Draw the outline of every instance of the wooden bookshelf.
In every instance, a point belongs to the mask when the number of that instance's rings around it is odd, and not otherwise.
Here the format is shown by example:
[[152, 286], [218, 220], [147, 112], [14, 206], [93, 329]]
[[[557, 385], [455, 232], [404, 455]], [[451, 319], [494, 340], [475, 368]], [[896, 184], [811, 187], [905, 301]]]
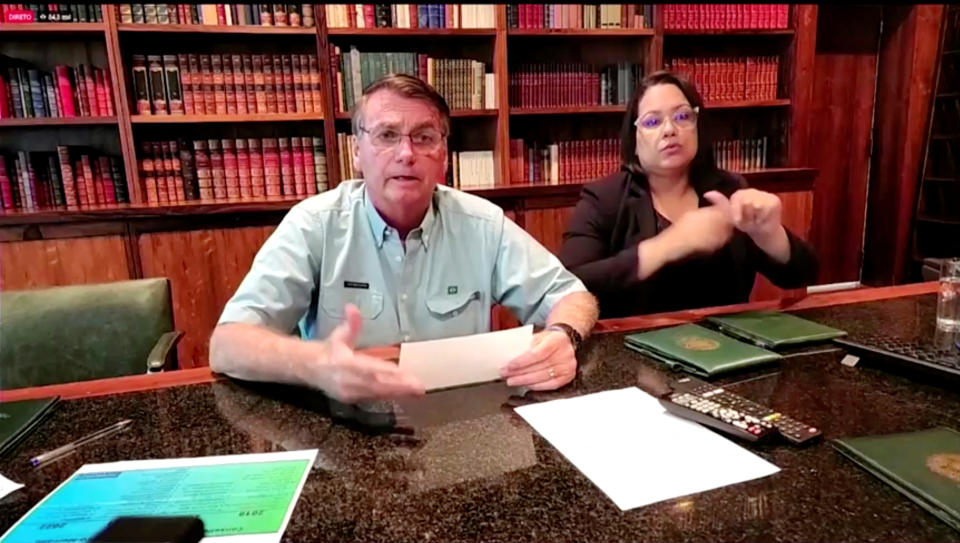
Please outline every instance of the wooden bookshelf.
[[10, 119], [0, 119], [0, 128], [9, 127], [42, 127], [100, 125], [116, 125], [119, 119], [114, 116], [78, 116], [76, 117], [62, 117], [52, 118], [48, 117], [36, 118]]
[[602, 37], [636, 37], [640, 36], [653, 37], [656, 33], [655, 29], [651, 28], [631, 28], [573, 29], [568, 28], [552, 29], [516, 29], [512, 28], [507, 30], [507, 36], [526, 36], [595, 38]]
[[510, 108], [510, 115], [571, 115], [609, 113], [624, 113], [627, 107], [623, 104], [616, 104], [612, 105], [597, 105], [577, 106], [555, 107], [525, 108]]
[[794, 35], [794, 30], [790, 28], [785, 29], [716, 29], [712, 30], [708, 29], [672, 29], [663, 31], [663, 35], [668, 36], [769, 36], [790, 36]]
[[265, 113], [263, 114], [206, 115], [130, 115], [131, 124], [143, 125], [156, 124], [186, 124], [209, 123], [248, 123], [283, 122], [324, 121], [323, 113]]
[[274, 35], [315, 36], [317, 32], [316, 27], [259, 26], [249, 25], [223, 25], [165, 24], [117, 24], [117, 30], [121, 33], [170, 33], [185, 34], [258, 35]]
[[782, 98], [783, 99], [761, 100], [725, 101], [709, 101], [704, 104], [705, 109], [728, 109], [749, 108], [772, 107], [783, 107], [790, 106], [791, 102], [790, 99]]
[[[475, 110], [471, 109], [457, 109], [450, 112], [451, 118], [478, 117], [496, 117], [499, 112], [495, 109], [479, 109]], [[338, 120], [345, 120], [350, 119], [350, 114], [346, 112], [337, 112], [334, 117]]]
[[21, 24], [13, 23], [2, 23], [0, 26], [0, 35], [33, 34], [31, 33], [44, 34], [89, 34], [104, 33], [107, 29], [106, 23], [25, 23]]
[[329, 36], [375, 36], [398, 37], [462, 37], [495, 36], [498, 31], [494, 28], [469, 29], [459, 28], [446, 29], [434, 28], [418, 28], [414, 29], [400, 28], [329, 28], [325, 30]]

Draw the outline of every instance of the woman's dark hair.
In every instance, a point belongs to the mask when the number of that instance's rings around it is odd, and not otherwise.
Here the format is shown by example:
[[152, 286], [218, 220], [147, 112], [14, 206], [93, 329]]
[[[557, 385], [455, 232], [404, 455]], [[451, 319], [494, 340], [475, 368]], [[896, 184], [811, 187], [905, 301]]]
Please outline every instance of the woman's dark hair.
[[691, 184], [699, 194], [717, 185], [722, 175], [716, 165], [711, 138], [708, 136], [704, 120], [705, 109], [703, 101], [695, 86], [682, 75], [664, 70], [650, 73], [640, 81], [627, 107], [621, 130], [621, 169], [628, 171], [637, 179], [646, 185], [646, 176], [636, 155], [636, 128], [634, 124], [638, 116], [639, 102], [649, 88], [659, 84], [671, 84], [679, 88], [692, 107], [699, 107], [697, 127], [698, 150], [691, 163], [689, 177]]

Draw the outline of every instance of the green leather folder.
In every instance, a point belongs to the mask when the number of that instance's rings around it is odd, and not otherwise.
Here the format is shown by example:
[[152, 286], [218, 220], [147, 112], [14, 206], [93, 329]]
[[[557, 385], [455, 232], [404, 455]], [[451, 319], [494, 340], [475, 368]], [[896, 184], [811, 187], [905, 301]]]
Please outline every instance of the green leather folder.
[[888, 435], [834, 440], [836, 449], [857, 464], [893, 487], [955, 529], [960, 530], [960, 433], [949, 428], [934, 428], [926, 430]]
[[781, 359], [781, 355], [742, 342], [714, 331], [695, 324], [686, 324], [678, 326], [640, 333], [628, 334], [624, 339], [626, 347], [668, 364], [672, 369], [679, 369], [704, 377], [710, 377], [726, 372], [748, 368]]
[[0, 403], [0, 457], [4, 456], [10, 452], [37, 427], [40, 423], [53, 409], [59, 400], [59, 396], [51, 398]]
[[715, 325], [723, 332], [766, 348], [773, 348], [822, 341], [846, 335], [846, 332], [789, 314], [769, 311], [752, 311], [742, 313], [709, 317], [707, 320]]

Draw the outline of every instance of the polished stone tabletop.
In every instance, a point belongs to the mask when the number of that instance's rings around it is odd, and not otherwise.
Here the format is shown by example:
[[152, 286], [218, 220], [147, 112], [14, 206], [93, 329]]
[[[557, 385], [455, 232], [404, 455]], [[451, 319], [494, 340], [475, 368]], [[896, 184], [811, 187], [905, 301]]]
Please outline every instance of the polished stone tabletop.
[[[944, 426], [960, 429], [960, 386], [955, 382], [925, 378], [879, 366], [866, 358], [854, 368], [839, 364], [845, 352], [830, 343], [794, 350], [779, 364], [718, 380], [727, 388], [822, 429], [825, 439], [799, 449], [777, 439], [763, 445], [744, 445], [782, 469], [772, 476], [623, 512], [511, 409], [526, 403], [636, 385], [657, 394], [673, 376], [656, 363], [622, 347], [622, 334], [606, 334], [590, 339], [582, 353], [579, 376], [569, 387], [550, 393], [527, 393], [495, 383], [434, 393], [421, 400], [354, 407], [333, 403], [315, 391], [225, 381], [64, 402], [10, 457], [0, 461], [0, 473], [27, 486], [0, 501], [0, 531], [5, 530], [83, 464], [130, 459], [201, 456], [317, 448], [319, 452], [283, 541], [960, 541], [960, 534], [836, 452], [829, 440]], [[796, 312], [802, 316], [847, 330], [854, 336], [871, 333], [933, 338], [935, 296], [920, 296]], [[123, 418], [134, 419], [133, 428], [40, 468], [30, 468], [28, 459]], [[710, 451], [703, 451], [703, 462], [711, 462]]]

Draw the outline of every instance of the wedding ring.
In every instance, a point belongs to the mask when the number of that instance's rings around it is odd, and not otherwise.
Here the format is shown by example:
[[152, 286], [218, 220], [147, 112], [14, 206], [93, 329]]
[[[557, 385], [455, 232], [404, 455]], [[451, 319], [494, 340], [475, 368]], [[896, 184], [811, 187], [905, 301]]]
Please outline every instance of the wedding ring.
[[555, 377], [555, 372], [553, 368], [552, 367], [548, 369], [548, 375], [550, 379], [556, 378]]

